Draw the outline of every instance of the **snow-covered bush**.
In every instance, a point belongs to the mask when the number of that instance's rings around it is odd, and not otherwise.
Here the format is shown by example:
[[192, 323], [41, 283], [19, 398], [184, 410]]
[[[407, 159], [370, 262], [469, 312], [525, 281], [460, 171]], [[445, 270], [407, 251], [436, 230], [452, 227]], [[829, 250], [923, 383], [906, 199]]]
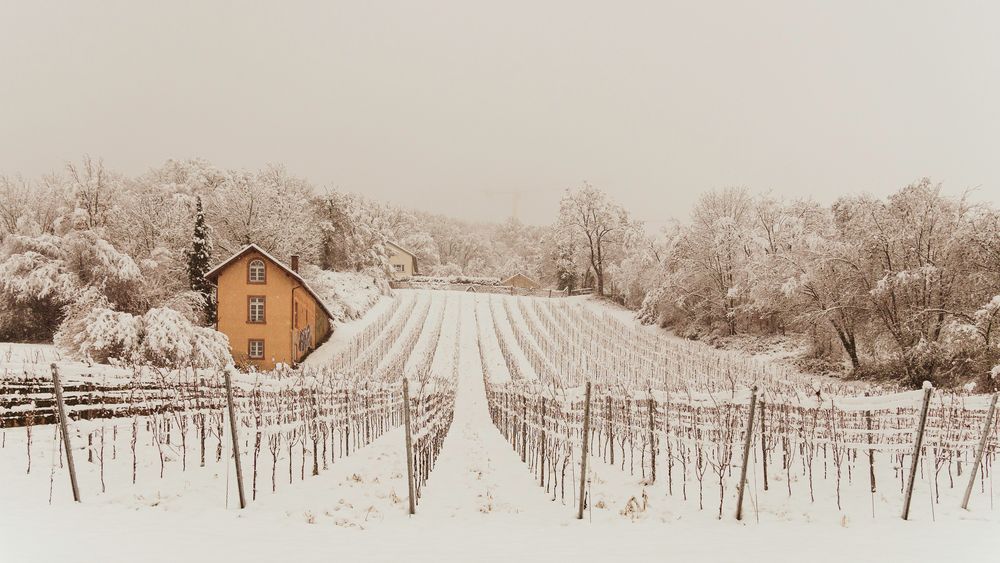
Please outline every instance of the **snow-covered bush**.
[[221, 367], [231, 363], [228, 340], [225, 335], [214, 330], [195, 325], [181, 313], [167, 308], [155, 308], [140, 316], [109, 309], [102, 298], [90, 296], [73, 305], [66, 319], [55, 335], [55, 343], [68, 355], [77, 359], [105, 363], [111, 360], [167, 367], [189, 366], [194, 367]]
[[142, 340], [137, 352], [139, 360], [161, 366], [172, 366], [191, 365], [197, 367], [222, 367], [230, 362], [228, 340], [225, 335], [214, 330], [195, 326], [179, 312], [166, 308], [154, 308], [141, 317], [142, 333]]
[[79, 349], [87, 358], [103, 362], [111, 358], [125, 359], [134, 355], [139, 343], [141, 327], [140, 319], [128, 313], [119, 312], [104, 308], [90, 310], [83, 318], [83, 330], [69, 335], [70, 339], [76, 343]]

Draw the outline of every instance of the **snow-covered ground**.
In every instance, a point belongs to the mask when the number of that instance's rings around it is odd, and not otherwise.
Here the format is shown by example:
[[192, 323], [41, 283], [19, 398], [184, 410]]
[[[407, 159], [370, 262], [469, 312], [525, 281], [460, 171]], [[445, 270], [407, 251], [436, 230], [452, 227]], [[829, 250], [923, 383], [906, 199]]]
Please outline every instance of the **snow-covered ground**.
[[392, 296], [381, 296], [374, 304], [369, 307], [363, 315], [356, 320], [344, 322], [334, 322], [333, 331], [329, 339], [309, 354], [303, 363], [307, 365], [319, 367], [328, 363], [349, 344], [351, 340], [373, 320], [391, 306], [393, 300]]
[[386, 280], [368, 272], [340, 272], [322, 269], [312, 266], [306, 266], [302, 271], [310, 286], [318, 295], [332, 314], [336, 323], [340, 323], [359, 318], [390, 291]]
[[56, 363], [64, 380], [68, 382], [78, 381], [110, 384], [127, 381], [133, 371], [125, 367], [102, 364], [95, 364], [69, 359], [54, 344], [44, 343], [0, 343], [0, 382], [11, 379], [50, 378], [51, 363]]
[[[699, 511], [695, 496], [686, 501], [663, 490], [662, 482], [646, 487], [640, 477], [593, 458], [591, 493], [594, 502], [583, 521], [576, 520], [572, 501], [553, 500], [493, 425], [487, 411], [484, 374], [495, 382], [511, 377], [500, 353], [500, 338], [506, 341], [524, 375], [533, 376], [531, 365], [517, 347], [510, 323], [527, 321], [514, 308], [509, 316], [497, 296], [415, 291], [430, 302], [422, 330], [442, 330], [436, 342], [417, 341], [409, 358], [423, 357], [436, 345], [431, 371], [457, 374], [455, 419], [413, 517], [407, 515], [404, 438], [398, 427], [313, 476], [299, 477], [297, 456], [290, 461], [281, 452], [276, 491], [272, 493], [270, 475], [262, 476], [257, 499], [239, 511], [226, 437], [211, 436], [204, 468], [191, 456], [182, 472], [176, 443], [168, 448], [163, 479], [156, 445], [140, 443], [136, 485], [131, 484], [132, 460], [127, 441], [132, 419], [107, 421], [106, 436], [117, 451], [104, 450], [107, 493], [101, 493], [100, 460], [88, 461], [83, 434], [74, 437], [84, 503], [72, 503], [65, 469], [60, 466], [54, 425], [32, 428], [32, 470], [26, 473], [26, 429], [0, 430], [0, 561], [278, 561], [618, 561], [622, 560], [731, 561], [988, 561], [1000, 555], [1000, 507], [990, 477], [987, 494], [977, 494], [970, 512], [958, 510], [952, 493], [932, 510], [927, 482], [918, 482], [912, 521], [899, 520], [895, 498], [875, 498], [876, 518], [871, 517], [872, 498], [860, 493], [846, 499], [843, 511], [827, 496], [811, 500], [800, 492], [789, 500], [780, 475], [765, 494], [755, 475], [747, 519], [737, 523], [728, 512], [718, 521], [711, 507]], [[331, 360], [354, 335], [394, 305], [386, 297], [359, 320], [344, 324], [308, 361], [316, 367]], [[622, 513], [631, 498], [647, 493], [647, 508], [639, 514]], [[46, 347], [23, 347], [30, 365], [32, 355], [55, 353]], [[296, 471], [289, 484], [288, 462], [293, 460]], [[110, 438], [112, 424], [118, 424], [117, 443]], [[217, 443], [223, 449], [216, 463]]]

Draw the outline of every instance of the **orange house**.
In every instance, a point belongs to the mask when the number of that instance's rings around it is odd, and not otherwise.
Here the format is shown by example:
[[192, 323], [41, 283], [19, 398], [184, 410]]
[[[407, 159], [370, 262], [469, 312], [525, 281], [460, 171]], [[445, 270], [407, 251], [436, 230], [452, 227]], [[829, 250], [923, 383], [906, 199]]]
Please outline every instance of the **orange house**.
[[291, 265], [287, 266], [256, 245], [250, 244], [208, 272], [205, 277], [217, 286], [217, 316], [216, 329], [228, 336], [233, 358], [237, 365], [248, 366], [252, 365], [262, 370], [272, 369], [279, 363], [291, 365], [297, 363], [328, 337], [331, 331], [331, 314], [319, 298], [298, 273], [298, 257], [293, 255]]

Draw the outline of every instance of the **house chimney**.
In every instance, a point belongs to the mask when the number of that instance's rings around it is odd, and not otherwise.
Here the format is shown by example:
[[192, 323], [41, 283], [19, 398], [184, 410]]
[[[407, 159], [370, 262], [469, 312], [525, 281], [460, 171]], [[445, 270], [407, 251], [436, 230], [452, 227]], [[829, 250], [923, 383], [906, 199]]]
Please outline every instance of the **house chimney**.
[[294, 272], [298, 273], [299, 271], [299, 256], [297, 255], [292, 255], [291, 258], [291, 268]]

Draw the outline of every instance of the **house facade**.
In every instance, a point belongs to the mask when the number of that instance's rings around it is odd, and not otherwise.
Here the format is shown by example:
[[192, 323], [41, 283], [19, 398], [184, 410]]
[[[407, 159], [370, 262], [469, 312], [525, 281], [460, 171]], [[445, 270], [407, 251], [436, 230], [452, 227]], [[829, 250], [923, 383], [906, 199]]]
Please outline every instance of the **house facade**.
[[291, 365], [297, 363], [329, 336], [331, 329], [330, 314], [319, 298], [298, 273], [298, 257], [293, 256], [291, 265], [284, 264], [256, 245], [250, 244], [207, 273], [205, 277], [217, 286], [216, 310], [217, 318], [216, 329], [228, 336], [234, 361], [241, 366], [253, 366], [261, 370], [271, 370], [279, 363]]
[[413, 276], [419, 274], [417, 259], [416, 255], [409, 251], [390, 241], [386, 241], [386, 247], [390, 271], [389, 271], [391, 279], [395, 280], [408, 278]]

